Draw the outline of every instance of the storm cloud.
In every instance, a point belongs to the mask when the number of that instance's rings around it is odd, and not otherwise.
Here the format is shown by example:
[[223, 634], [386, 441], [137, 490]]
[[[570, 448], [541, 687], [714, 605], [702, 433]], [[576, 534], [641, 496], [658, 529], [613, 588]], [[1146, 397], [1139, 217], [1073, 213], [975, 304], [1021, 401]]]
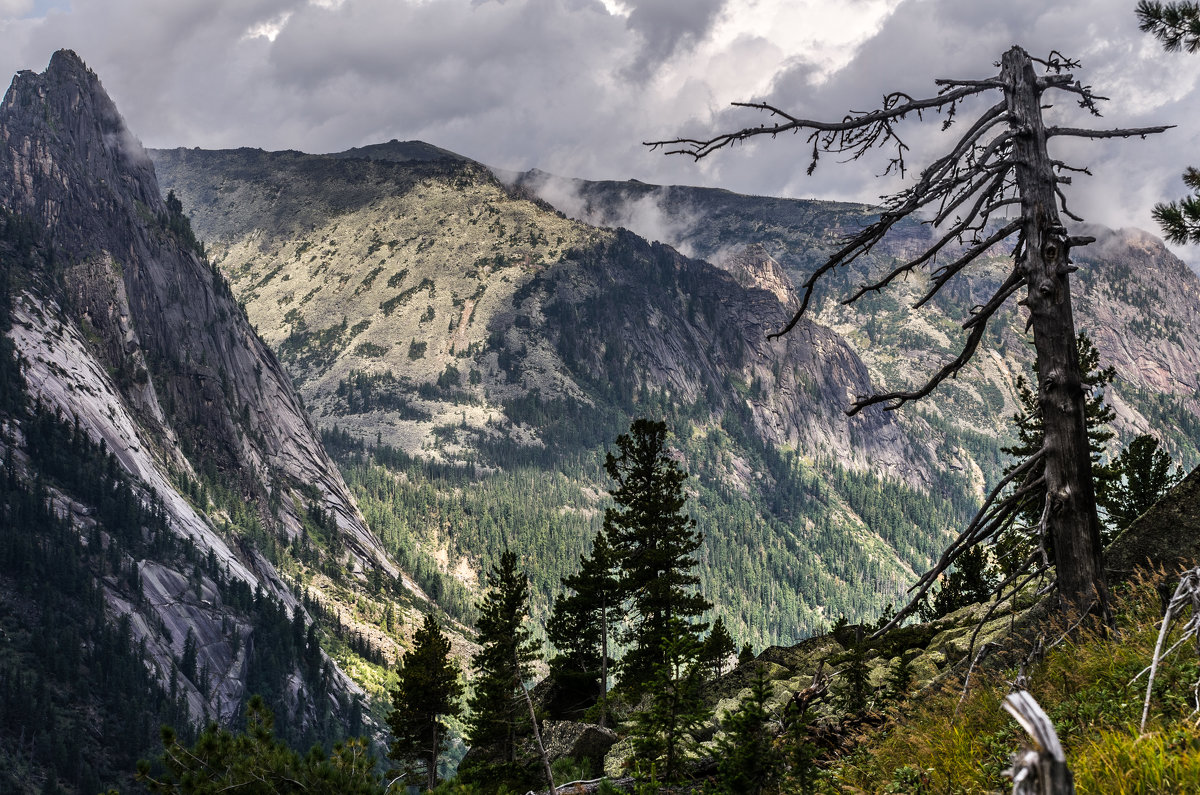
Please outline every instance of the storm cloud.
[[[1077, 76], [1110, 98], [1103, 119], [1090, 119], [1066, 97], [1052, 112], [1073, 123], [1121, 126], [1172, 123], [1179, 127], [1154, 141], [1073, 141], [1059, 154], [1094, 171], [1069, 188], [1073, 209], [1096, 223], [1150, 227], [1152, 203], [1184, 193], [1178, 173], [1200, 153], [1200, 56], [1165, 53], [1136, 27], [1132, 0], [1014, 0], [1005, 4], [933, 0], [695, 0], [173, 0], [170, 4], [153, 0], [0, 0], [0, 73], [43, 68], [56, 48], [74, 48], [99, 75], [137, 136], [149, 146], [254, 147], [322, 152], [396, 138], [421, 139], [506, 170], [541, 169], [566, 176], [710, 185], [748, 193], [870, 201], [899, 187], [895, 179], [879, 179], [882, 158], [841, 165], [828, 157], [806, 178], [807, 150], [801, 138], [757, 141], [697, 162], [650, 152], [642, 141], [759, 123], [756, 113], [728, 107], [735, 100], [764, 99], [812, 117], [837, 118], [846, 110], [871, 108], [887, 90], [929, 95], [935, 77], [985, 77], [995, 73], [995, 61], [1014, 42], [1038, 56], [1057, 50], [1083, 62]], [[902, 127], [914, 171], [947, 140], [936, 118]]]

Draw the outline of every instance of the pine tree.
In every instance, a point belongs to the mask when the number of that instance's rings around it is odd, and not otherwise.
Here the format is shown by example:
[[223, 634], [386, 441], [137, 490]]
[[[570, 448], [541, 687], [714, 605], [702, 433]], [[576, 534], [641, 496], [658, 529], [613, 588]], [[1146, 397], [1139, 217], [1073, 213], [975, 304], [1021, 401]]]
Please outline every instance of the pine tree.
[[717, 617], [704, 641], [702, 648], [702, 659], [709, 667], [714, 677], [720, 677], [724, 672], [726, 663], [737, 647], [724, 622], [723, 617]]
[[634, 714], [632, 732], [635, 775], [642, 780], [669, 786], [679, 783], [685, 778], [684, 764], [695, 757], [698, 744], [693, 734], [709, 720], [712, 711], [706, 704], [703, 695], [704, 676], [699, 643], [683, 621], [676, 617], [667, 626], [670, 631], [660, 648], [661, 656], [652, 669], [648, 685], [653, 696], [649, 709]]
[[461, 711], [460, 699], [463, 691], [457, 666], [449, 659], [450, 644], [433, 615], [426, 614], [422, 627], [415, 633], [413, 649], [403, 656], [397, 687], [391, 693], [393, 709], [386, 719], [394, 737], [387, 756], [401, 765], [399, 772], [406, 781], [424, 779], [427, 790], [437, 786], [437, 763], [447, 746], [446, 717], [457, 717]]
[[[1200, 51], [1200, 4], [1191, 1], [1163, 3], [1156, 0], [1139, 0], [1136, 10], [1141, 30], [1152, 34], [1161, 42], [1165, 51], [1174, 52], [1184, 49], [1189, 53]], [[1178, 201], [1156, 204], [1152, 214], [1168, 240], [1179, 245], [1200, 243], [1200, 170], [1194, 167], [1187, 167], [1181, 178], [1192, 194]]]
[[771, 683], [763, 668], [759, 668], [751, 685], [750, 692], [741, 702], [735, 712], [725, 712], [720, 722], [725, 733], [718, 741], [716, 747], [718, 778], [722, 791], [735, 795], [746, 793], [757, 795], [769, 789], [778, 779], [783, 767], [782, 755], [774, 742], [774, 722], [767, 706], [772, 692]]
[[969, 605], [987, 601], [995, 588], [997, 581], [991, 570], [986, 551], [981, 547], [974, 547], [961, 555], [954, 567], [944, 579], [940, 590], [935, 594], [929, 611], [922, 611], [922, 618], [929, 620], [945, 616]]
[[914, 674], [911, 667], [911, 659], [902, 652], [896, 666], [889, 671], [885, 684], [885, 698], [890, 701], [899, 703], [908, 697], [914, 678]]
[[755, 656], [750, 643], [744, 643], [738, 655], [738, 659], [737, 663], [739, 666], [755, 660]]
[[866, 651], [861, 636], [860, 628], [846, 652], [840, 656], [839, 662], [843, 664], [841, 676], [844, 687], [841, 693], [841, 700], [847, 712], [859, 715], [867, 710], [873, 691], [870, 684], [870, 671], [866, 661]]
[[[532, 676], [532, 664], [538, 657], [538, 647], [527, 624], [530, 591], [527, 574], [518, 571], [516, 555], [506, 549], [487, 577], [487, 590], [477, 607], [480, 650], [471, 660], [476, 673], [474, 691], [469, 701], [468, 743], [479, 751], [480, 765], [485, 766], [490, 779], [495, 782], [520, 779], [521, 774], [516, 755], [518, 739], [529, 730], [529, 717], [521, 689], [522, 682]], [[477, 778], [483, 770], [474, 770], [467, 776]]]
[[579, 693], [582, 704], [589, 704], [598, 698], [600, 705], [599, 725], [606, 726], [608, 673], [613, 661], [609, 655], [609, 642], [613, 629], [622, 616], [620, 583], [617, 578], [616, 560], [606, 534], [602, 531], [596, 536], [590, 556], [580, 556], [580, 567], [578, 573], [563, 579], [563, 587], [572, 590], [573, 594], [556, 596], [552, 614], [547, 626], [547, 637], [560, 653], [550, 661], [551, 673], [557, 683], [571, 694]]
[[616, 485], [610, 492], [615, 505], [605, 511], [604, 528], [620, 564], [622, 585], [632, 608], [626, 640], [631, 645], [622, 662], [621, 684], [635, 694], [642, 690], [665, 660], [665, 647], [674, 626], [696, 642], [706, 626], [693, 620], [711, 607], [711, 603], [693, 591], [700, 578], [692, 572], [702, 540], [694, 521], [684, 513], [685, 498], [682, 487], [688, 475], [666, 452], [666, 424], [639, 418], [632, 423], [629, 434], [623, 434], [616, 440], [617, 454], [606, 455], [605, 469]]
[[307, 792], [331, 795], [377, 795], [381, 786], [374, 770], [375, 761], [363, 739], [354, 739], [335, 745], [328, 757], [318, 746], [302, 757], [275, 736], [273, 715], [260, 696], [254, 695], [248, 702], [246, 731], [236, 735], [214, 723], [205, 729], [191, 748], [184, 747], [173, 730], [167, 726], [162, 729], [163, 755], [159, 773], [146, 760], [138, 763], [137, 780], [150, 791], [167, 795], [215, 795], [232, 792], [253, 793], [278, 793]]
[[1183, 478], [1179, 468], [1172, 469], [1170, 456], [1161, 449], [1158, 440], [1148, 435], [1142, 435], [1135, 438], [1114, 460], [1112, 466], [1114, 482], [1105, 495], [1101, 505], [1108, 515], [1109, 522], [1114, 532], [1124, 529], [1169, 491]]

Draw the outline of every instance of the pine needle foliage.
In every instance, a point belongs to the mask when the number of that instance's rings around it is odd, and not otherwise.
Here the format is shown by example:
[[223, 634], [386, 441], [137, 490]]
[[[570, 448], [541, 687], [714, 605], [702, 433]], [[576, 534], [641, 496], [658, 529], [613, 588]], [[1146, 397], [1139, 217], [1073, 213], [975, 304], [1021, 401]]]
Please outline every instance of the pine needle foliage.
[[1136, 8], [1140, 29], [1155, 36], [1167, 52], [1175, 52], [1183, 49], [1190, 53], [1194, 53], [1200, 50], [1200, 4], [1193, 2], [1186, 2], [1165, 3], [1154, 0], [1140, 0]]
[[506, 549], [487, 576], [487, 589], [478, 607], [478, 640], [481, 647], [471, 660], [475, 671], [474, 692], [470, 698], [467, 739], [490, 777], [502, 779], [509, 773], [519, 777], [517, 750], [519, 739], [530, 731], [528, 710], [520, 691], [523, 682], [532, 677], [532, 665], [540, 654], [528, 623], [529, 603], [529, 584], [527, 574], [518, 570], [516, 554]]
[[731, 795], [757, 795], [769, 791], [778, 780], [784, 768], [783, 754], [775, 741], [777, 719], [768, 708], [773, 689], [764, 669], [759, 668], [751, 684], [750, 691], [734, 711], [724, 713], [721, 718], [721, 725], [725, 733], [717, 742], [716, 749], [719, 791]]
[[164, 772], [154, 773], [150, 762], [139, 762], [137, 778], [151, 792], [167, 795], [214, 795], [231, 792], [271, 795], [278, 793], [313, 793], [317, 795], [377, 795], [381, 788], [374, 770], [375, 761], [362, 739], [355, 739], [336, 745], [328, 756], [317, 746], [303, 758], [274, 735], [274, 716], [260, 697], [254, 696], [248, 702], [246, 731], [237, 734], [213, 724], [206, 728], [191, 747], [184, 746], [171, 728], [162, 729], [163, 754], [161, 764]]
[[393, 775], [401, 775], [405, 781], [415, 783], [423, 781], [428, 789], [436, 787], [438, 761], [448, 745], [446, 718], [460, 716], [463, 689], [458, 668], [450, 659], [450, 643], [432, 614], [426, 614], [422, 627], [414, 634], [414, 647], [403, 657], [396, 688], [391, 693], [393, 709], [386, 720], [394, 738], [387, 756], [401, 765]]
[[1177, 467], [1173, 469], [1171, 459], [1167, 452], [1161, 448], [1157, 439], [1148, 435], [1139, 435], [1114, 460], [1112, 464], [1114, 480], [1102, 503], [1108, 515], [1111, 524], [1118, 530], [1125, 528], [1182, 480], [1182, 473]]
[[712, 713], [703, 696], [703, 686], [706, 680], [699, 644], [680, 619], [674, 619], [669, 626], [670, 633], [661, 650], [662, 658], [655, 666], [648, 684], [652, 696], [649, 708], [634, 714], [632, 731], [635, 775], [641, 780], [669, 786], [680, 783], [687, 778], [686, 764], [696, 758], [698, 745], [693, 735], [711, 718]]
[[[1139, 0], [1136, 9], [1140, 30], [1151, 34], [1160, 41], [1164, 49], [1169, 52], [1184, 50], [1189, 53], [1200, 51], [1200, 4], [1191, 1], [1164, 3], [1157, 0]], [[1193, 194], [1177, 201], [1157, 204], [1153, 210], [1153, 216], [1169, 241], [1178, 245], [1200, 243], [1200, 170], [1189, 166], [1181, 177]]]
[[[609, 640], [623, 613], [621, 606], [622, 596], [616, 566], [618, 562], [603, 530], [596, 536], [591, 553], [586, 556], [581, 555], [579, 572], [563, 579], [562, 586], [567, 592], [556, 596], [551, 617], [547, 625], [547, 638], [559, 652], [550, 662], [551, 673], [558, 685], [568, 691], [573, 699], [585, 707], [607, 698], [607, 675], [614, 662], [609, 655]], [[605, 716], [601, 713], [600, 724], [604, 726]], [[606, 706], [602, 704], [601, 712], [606, 712]]]
[[631, 607], [627, 637], [629, 648], [622, 662], [621, 684], [631, 692], [640, 693], [668, 659], [666, 650], [674, 632], [679, 631], [695, 642], [707, 626], [696, 619], [713, 606], [695, 590], [700, 578], [694, 571], [702, 538], [695, 521], [686, 514], [683, 486], [689, 476], [667, 451], [667, 424], [638, 418], [616, 441], [617, 452], [606, 454], [605, 469], [615, 485], [610, 492], [615, 506], [605, 509], [604, 528], [621, 567], [623, 589]]

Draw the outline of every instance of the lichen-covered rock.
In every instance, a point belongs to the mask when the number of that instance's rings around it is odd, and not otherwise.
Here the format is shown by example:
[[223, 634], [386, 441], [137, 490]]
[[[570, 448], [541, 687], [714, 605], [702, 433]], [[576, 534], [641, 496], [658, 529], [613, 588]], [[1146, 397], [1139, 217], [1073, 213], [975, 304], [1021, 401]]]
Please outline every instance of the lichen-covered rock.
[[603, 772], [606, 777], [614, 779], [628, 775], [633, 755], [633, 743], [631, 738], [627, 736], [620, 739], [610, 748], [603, 761]]
[[616, 733], [610, 729], [593, 724], [580, 723], [569, 721], [545, 721], [542, 728], [542, 737], [546, 752], [552, 763], [560, 758], [569, 758], [588, 761], [594, 768], [600, 767], [607, 753], [618, 740]]

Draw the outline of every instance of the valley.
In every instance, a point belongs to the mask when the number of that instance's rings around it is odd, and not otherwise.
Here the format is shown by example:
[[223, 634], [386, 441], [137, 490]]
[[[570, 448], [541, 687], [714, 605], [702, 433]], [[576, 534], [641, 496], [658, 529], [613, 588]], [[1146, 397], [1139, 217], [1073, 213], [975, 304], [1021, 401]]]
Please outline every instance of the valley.
[[[612, 508], [609, 452], [639, 417], [667, 423], [666, 458], [687, 472], [680, 504], [704, 541], [696, 551], [697, 589], [742, 652], [740, 675], [719, 678], [734, 652], [719, 650], [707, 699], [733, 708], [753, 667], [798, 693], [816, 660], [863, 653], [861, 634], [894, 607], [967, 521], [1008, 463], [1017, 378], [1030, 372], [1023, 311], [1010, 309], [970, 366], [920, 406], [844, 414], [853, 398], [880, 388], [910, 386], [955, 350], [962, 320], [995, 283], [1010, 252], [994, 251], [920, 314], [907, 309], [929, 284], [925, 274], [847, 306], [838, 300], [926, 243], [930, 230], [915, 221], [821, 288], [814, 316], [775, 339], [796, 303], [795, 286], [837, 240], [872, 217], [866, 206], [746, 196], [716, 190], [560, 179], [538, 172], [507, 175], [428, 143], [394, 141], [329, 155], [241, 150], [143, 150], [91, 69], [66, 49], [40, 74], [20, 72], [0, 106], [0, 256], [4, 264], [0, 293], [0, 560], [0, 702], [11, 717], [0, 726], [0, 788], [62, 779], [73, 792], [130, 779], [135, 756], [153, 747], [158, 722], [174, 723], [189, 743], [203, 722], [239, 726], [252, 693], [262, 695], [283, 743], [386, 753], [390, 696], [429, 616], [440, 620], [452, 669], [479, 664], [481, 603], [504, 559], [529, 577], [531, 645], [543, 649], [552, 606]], [[1078, 252], [1078, 314], [1115, 378], [1106, 391], [1116, 435], [1109, 454], [1146, 432], [1188, 469], [1200, 462], [1200, 280], [1148, 233], [1091, 229], [1099, 242]], [[910, 630], [922, 649], [876, 643], [874, 677], [909, 655], [926, 682], [952, 670], [978, 605]], [[463, 724], [453, 720], [452, 764], [464, 757]], [[1014, 596], [990, 631], [1029, 607]], [[545, 679], [535, 697], [549, 710], [558, 684]], [[516, 680], [541, 678], [548, 654], [531, 664]], [[363, 734], [373, 745], [334, 745]]]
[[[869, 217], [865, 206], [741, 196], [716, 190], [563, 180], [532, 172], [500, 183], [485, 167], [414, 142], [393, 142], [333, 157], [290, 152], [165, 150], [152, 153], [164, 187], [177, 193], [252, 321], [285, 362], [360, 501], [389, 545], [466, 621], [481, 572], [509, 544], [526, 560], [545, 616], [551, 594], [599, 525], [607, 483], [600, 469], [606, 447], [638, 415], [666, 418], [693, 479], [695, 514], [704, 529], [703, 588], [739, 636], [757, 645], [795, 642], [840, 615], [867, 618], [894, 602], [964, 521], [1005, 462], [1000, 449], [1011, 436], [1015, 377], [1028, 372], [1029, 348], [1015, 307], [961, 377], [940, 387], [937, 399], [893, 413], [874, 411], [849, 420], [841, 412], [856, 393], [915, 383], [938, 359], [954, 357], [960, 319], [1001, 273], [1003, 251], [977, 266], [968, 284], [949, 291], [920, 313], [906, 310], [927, 284], [921, 272], [892, 290], [844, 307], [836, 299], [928, 238], [928, 228], [914, 222], [818, 294], [819, 314], [780, 340], [768, 341], [794, 301], [793, 284], [837, 239]], [[1151, 237], [1139, 232], [1099, 230], [1100, 243], [1078, 252], [1081, 324], [1119, 375], [1107, 394], [1119, 440], [1155, 432], [1186, 467], [1197, 461], [1197, 385], [1187, 379], [1200, 366], [1200, 281]], [[664, 228], [675, 251], [629, 232], [645, 219], [676, 219]], [[1142, 309], [1149, 300], [1169, 303], [1168, 321], [1147, 322]]]

